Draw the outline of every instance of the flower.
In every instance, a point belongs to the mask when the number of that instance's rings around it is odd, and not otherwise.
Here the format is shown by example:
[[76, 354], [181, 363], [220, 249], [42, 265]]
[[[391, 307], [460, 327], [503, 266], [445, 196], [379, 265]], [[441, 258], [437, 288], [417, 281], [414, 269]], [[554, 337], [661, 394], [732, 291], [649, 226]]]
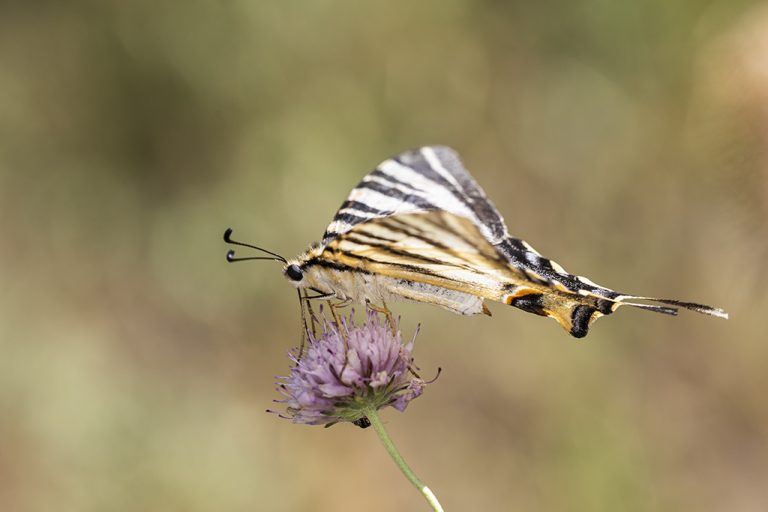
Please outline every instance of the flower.
[[360, 326], [354, 324], [354, 310], [348, 317], [342, 318], [341, 325], [325, 320], [320, 337], [309, 334], [309, 347], [302, 355], [288, 354], [294, 363], [288, 376], [278, 377], [279, 391], [286, 397], [276, 402], [285, 404], [286, 410], [280, 415], [296, 423], [330, 426], [339, 422], [351, 422], [364, 428], [369, 425], [365, 410], [378, 410], [389, 405], [402, 412], [411, 400], [421, 395], [425, 383], [410, 371], [412, 360], [411, 354], [416, 336], [406, 345], [402, 344], [399, 330], [394, 334], [388, 322], [383, 322], [375, 312], [367, 311], [366, 319]]

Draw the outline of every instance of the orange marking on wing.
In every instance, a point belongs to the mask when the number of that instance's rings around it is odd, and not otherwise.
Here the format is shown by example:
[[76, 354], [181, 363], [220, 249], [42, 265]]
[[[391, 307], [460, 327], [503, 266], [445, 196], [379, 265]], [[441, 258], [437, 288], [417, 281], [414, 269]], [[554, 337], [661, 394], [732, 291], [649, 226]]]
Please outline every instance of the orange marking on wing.
[[509, 294], [504, 297], [504, 301], [507, 305], [511, 305], [511, 304], [514, 299], [522, 297], [533, 294], [541, 294], [541, 291], [529, 288], [521, 287], [513, 293]]

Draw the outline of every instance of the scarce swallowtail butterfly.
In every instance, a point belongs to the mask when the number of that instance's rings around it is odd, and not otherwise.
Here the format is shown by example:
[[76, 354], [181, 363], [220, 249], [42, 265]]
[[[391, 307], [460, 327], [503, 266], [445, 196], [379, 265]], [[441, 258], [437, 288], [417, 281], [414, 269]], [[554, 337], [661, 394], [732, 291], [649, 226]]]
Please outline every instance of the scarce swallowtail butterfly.
[[348, 196], [326, 230], [321, 241], [296, 258], [291, 260], [231, 238], [231, 229], [224, 234], [228, 243], [260, 249], [273, 257], [234, 258], [234, 250], [228, 253], [228, 260], [277, 259], [284, 263], [283, 274], [299, 291], [300, 300], [322, 298], [375, 305], [401, 299], [433, 304], [462, 315], [491, 314], [484, 301], [500, 302], [534, 314], [553, 318], [575, 338], [584, 337], [595, 320], [625, 305], [671, 315], [682, 308], [717, 317], [729, 318], [723, 310], [701, 304], [622, 293], [596, 284], [587, 278], [571, 274], [554, 261], [544, 257], [525, 241], [510, 236], [502, 217], [450, 147], [426, 146], [386, 160], [364, 177]]

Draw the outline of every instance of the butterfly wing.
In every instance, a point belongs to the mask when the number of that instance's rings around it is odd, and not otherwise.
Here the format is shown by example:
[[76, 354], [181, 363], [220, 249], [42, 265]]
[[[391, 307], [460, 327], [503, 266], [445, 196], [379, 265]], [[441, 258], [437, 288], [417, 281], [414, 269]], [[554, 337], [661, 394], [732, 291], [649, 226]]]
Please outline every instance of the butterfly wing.
[[677, 314], [674, 307], [626, 302], [630, 299], [650, 300], [715, 316], [728, 317], [722, 310], [699, 304], [624, 294], [596, 284], [586, 278], [568, 273], [562, 266], [544, 257], [523, 240], [510, 236], [502, 217], [481, 188], [469, 174], [453, 150], [440, 146], [428, 146], [406, 152], [382, 162], [354, 188], [326, 230], [321, 247], [324, 259], [391, 279], [391, 283], [400, 283], [399, 295], [425, 302], [433, 302], [459, 312], [472, 314], [485, 311], [482, 299], [501, 301], [532, 313], [553, 317], [575, 337], [585, 336], [591, 322], [625, 304], [662, 313]]

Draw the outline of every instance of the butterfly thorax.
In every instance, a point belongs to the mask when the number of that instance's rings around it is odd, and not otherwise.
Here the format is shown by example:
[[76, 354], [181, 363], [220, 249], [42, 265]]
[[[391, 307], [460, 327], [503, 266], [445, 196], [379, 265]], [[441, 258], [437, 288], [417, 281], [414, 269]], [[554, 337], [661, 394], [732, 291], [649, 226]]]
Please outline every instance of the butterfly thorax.
[[392, 299], [391, 295], [381, 283], [382, 279], [378, 276], [358, 271], [352, 271], [332, 261], [324, 255], [325, 247], [318, 245], [314, 245], [297, 258], [288, 261], [283, 270], [284, 275], [297, 288], [306, 290], [315, 294], [341, 300], [351, 300], [362, 303], [367, 301], [379, 303], [383, 300]]

